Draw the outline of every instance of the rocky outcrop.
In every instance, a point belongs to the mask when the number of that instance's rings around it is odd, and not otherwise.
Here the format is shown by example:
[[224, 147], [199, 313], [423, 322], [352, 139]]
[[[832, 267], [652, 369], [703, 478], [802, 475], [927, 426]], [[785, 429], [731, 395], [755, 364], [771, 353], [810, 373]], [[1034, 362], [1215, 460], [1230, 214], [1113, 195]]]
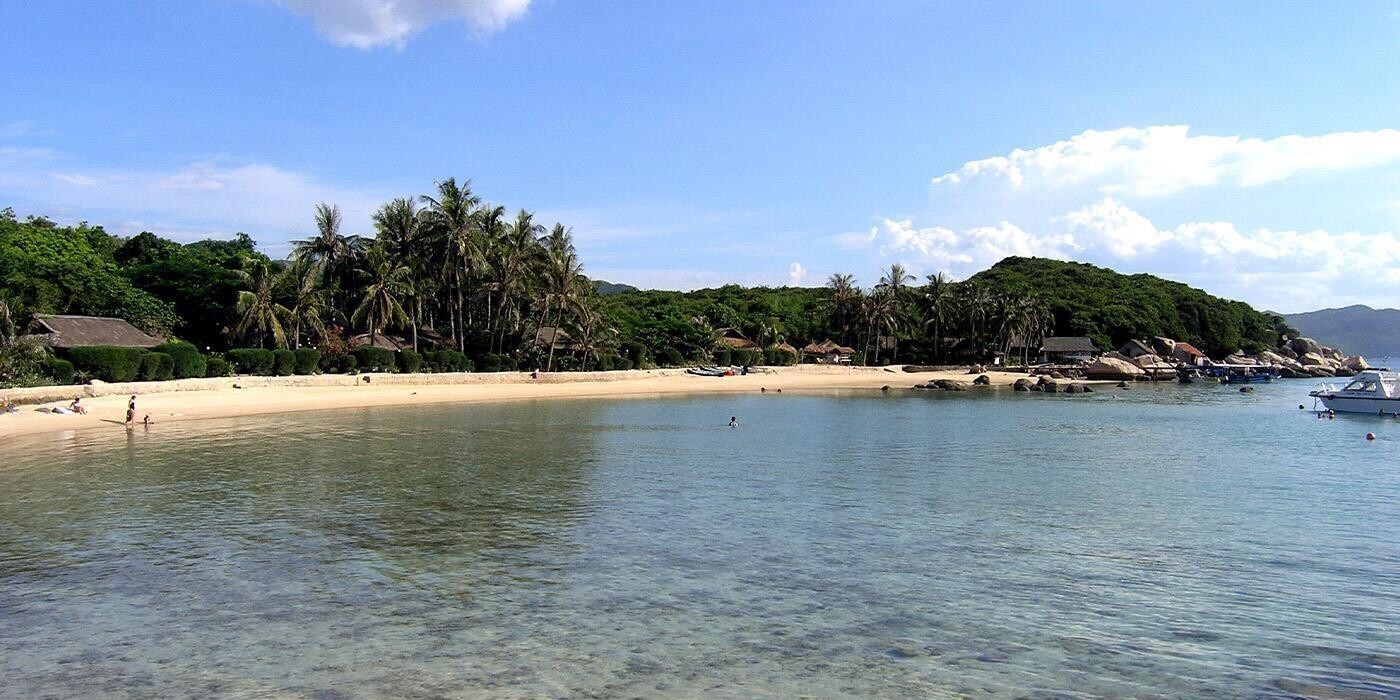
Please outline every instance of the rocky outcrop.
[[1029, 378], [1021, 378], [1016, 380], [1013, 386], [1014, 391], [1021, 392], [1030, 392], [1037, 382]]
[[1300, 363], [1305, 367], [1328, 366], [1326, 359], [1318, 353], [1314, 352], [1306, 352], [1301, 355], [1299, 359]]
[[991, 381], [989, 376], [985, 374], [980, 374], [977, 378], [973, 380], [972, 384], [975, 386], [991, 386]]
[[1297, 337], [1292, 339], [1288, 343], [1288, 347], [1300, 356], [1305, 355], [1309, 353], [1321, 356], [1322, 348], [1316, 341], [1310, 338], [1302, 337]]
[[1358, 372], [1370, 369], [1370, 366], [1367, 362], [1364, 357], [1358, 355], [1346, 358], [1342, 362], [1343, 366], [1350, 370]]
[[1085, 375], [1090, 378], [1099, 379], [1132, 379], [1144, 374], [1144, 370], [1132, 362], [1120, 358], [1104, 356], [1097, 359], [1084, 370]]

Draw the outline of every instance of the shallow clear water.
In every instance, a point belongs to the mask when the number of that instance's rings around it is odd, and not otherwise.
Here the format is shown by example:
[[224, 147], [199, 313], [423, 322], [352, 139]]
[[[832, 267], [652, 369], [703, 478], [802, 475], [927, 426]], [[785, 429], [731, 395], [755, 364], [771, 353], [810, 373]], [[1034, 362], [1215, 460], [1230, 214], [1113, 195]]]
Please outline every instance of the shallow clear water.
[[5, 447], [0, 479], [0, 696], [403, 697], [940, 697], [1395, 697], [1400, 682], [1400, 422], [1350, 416], [1323, 422], [1303, 410], [1308, 383], [1282, 382], [1246, 395], [1222, 386], [1108, 388], [1088, 396], [856, 392], [396, 408], [282, 415], [21, 440]]

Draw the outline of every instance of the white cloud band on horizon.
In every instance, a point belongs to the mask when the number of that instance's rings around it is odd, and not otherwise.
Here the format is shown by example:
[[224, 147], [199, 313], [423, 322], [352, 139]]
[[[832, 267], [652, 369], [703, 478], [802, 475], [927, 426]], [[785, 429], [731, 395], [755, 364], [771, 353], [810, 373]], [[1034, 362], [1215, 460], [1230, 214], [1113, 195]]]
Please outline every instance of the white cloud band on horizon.
[[509, 23], [526, 14], [531, 0], [273, 0], [298, 15], [311, 17], [318, 32], [337, 45], [368, 49], [389, 45], [401, 48], [410, 36], [432, 25], [444, 22], [463, 22], [478, 33], [487, 34], [502, 29]]
[[1266, 140], [1233, 136], [1191, 135], [1186, 125], [1162, 125], [1143, 128], [1129, 127], [1106, 131], [1089, 130], [1055, 143], [1031, 149], [1015, 149], [1007, 155], [969, 161], [956, 170], [931, 179], [934, 188], [965, 186], [975, 183], [1006, 186], [1014, 191], [1088, 186], [1104, 194], [1162, 197], [1190, 188], [1224, 185], [1251, 187], [1276, 182], [1304, 172], [1340, 171], [1400, 163], [1400, 129], [1327, 133], [1319, 136], [1288, 135]]

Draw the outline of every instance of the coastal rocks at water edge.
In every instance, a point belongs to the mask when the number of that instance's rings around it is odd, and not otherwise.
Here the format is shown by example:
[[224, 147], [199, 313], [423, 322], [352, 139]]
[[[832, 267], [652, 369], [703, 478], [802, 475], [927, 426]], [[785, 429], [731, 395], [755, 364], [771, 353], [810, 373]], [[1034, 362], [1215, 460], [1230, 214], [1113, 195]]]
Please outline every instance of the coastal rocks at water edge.
[[991, 386], [991, 381], [989, 376], [985, 374], [981, 374], [973, 380], [972, 384], [975, 386]]
[[1306, 352], [1301, 354], [1299, 360], [1302, 365], [1306, 367], [1319, 366], [1325, 366], [1328, 364], [1325, 358], [1316, 352]]
[[1099, 379], [1134, 379], [1145, 374], [1143, 369], [1127, 359], [1107, 356], [1102, 356], [1097, 359], [1084, 370], [1085, 377]]
[[1314, 355], [1321, 356], [1322, 348], [1316, 341], [1310, 338], [1302, 337], [1296, 337], [1289, 340], [1288, 346], [1293, 352], [1297, 353], [1300, 357], [1310, 353]]
[[1031, 392], [1036, 385], [1035, 381], [1029, 378], [1020, 378], [1015, 381], [1013, 385], [1014, 391], [1021, 392]]
[[918, 389], [950, 391], [969, 391], [969, 385], [965, 382], [947, 379], [939, 379], [922, 384], [915, 385], [913, 388]]

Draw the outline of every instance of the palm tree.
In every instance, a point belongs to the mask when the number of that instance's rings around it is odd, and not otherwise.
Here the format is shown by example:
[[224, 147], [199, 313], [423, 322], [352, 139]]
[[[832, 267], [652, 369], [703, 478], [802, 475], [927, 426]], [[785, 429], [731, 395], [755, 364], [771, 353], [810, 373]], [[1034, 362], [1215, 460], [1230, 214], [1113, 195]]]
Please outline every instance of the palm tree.
[[410, 299], [412, 311], [411, 334], [413, 350], [418, 351], [418, 330], [421, 323], [423, 301], [428, 292], [433, 288], [431, 272], [422, 234], [423, 220], [412, 198], [397, 198], [383, 205], [373, 216], [377, 232], [376, 241], [382, 244], [391, 258], [397, 263], [408, 267], [411, 273], [404, 284], [404, 295]]
[[241, 338], [253, 337], [257, 347], [262, 347], [269, 337], [276, 348], [286, 348], [287, 340], [283, 320], [290, 316], [290, 310], [276, 301], [275, 292], [279, 279], [267, 261], [259, 259], [250, 259], [250, 269], [237, 272], [248, 289], [239, 292], [235, 307], [236, 321], [233, 334]]
[[390, 324], [406, 324], [411, 321], [402, 306], [401, 298], [406, 292], [410, 274], [408, 267], [397, 263], [382, 245], [375, 245], [370, 248], [365, 257], [363, 273], [369, 278], [360, 301], [351, 318], [352, 323], [367, 328], [370, 338], [370, 344], [374, 345], [378, 335]]
[[362, 243], [358, 235], [344, 236], [339, 233], [342, 217], [339, 206], [317, 203], [315, 217], [317, 231], [316, 235], [293, 243], [293, 256], [298, 259], [306, 259], [320, 263], [325, 274], [331, 275], [355, 258], [361, 249]]
[[555, 322], [551, 325], [556, 330], [552, 336], [545, 371], [552, 371], [552, 361], [557, 345], [557, 329], [562, 326], [563, 313], [582, 294], [583, 270], [572, 241], [572, 232], [557, 222], [550, 234], [542, 241], [545, 251], [542, 277], [544, 300], [540, 326], [547, 325], [552, 304], [555, 309]]
[[933, 340], [935, 361], [941, 358], [941, 354], [943, 339], [942, 330], [953, 302], [951, 284], [941, 271], [928, 276], [923, 298], [925, 318], [925, 328], [931, 325], [933, 329]]
[[976, 355], [980, 354], [981, 340], [981, 325], [986, 321], [991, 310], [992, 300], [990, 294], [984, 286], [977, 282], [969, 281], [962, 286], [961, 305], [964, 314], [970, 324], [970, 339], [972, 352]]
[[[878, 287], [884, 290], [888, 297], [888, 303], [881, 306], [884, 324], [889, 331], [893, 341], [892, 362], [897, 360], [898, 346], [898, 330], [903, 327], [906, 314], [905, 307], [909, 293], [908, 284], [914, 280], [913, 276], [907, 273], [902, 264], [893, 263], [882, 277]], [[877, 358], [879, 348], [877, 343]]]
[[453, 177], [437, 183], [437, 197], [423, 195], [419, 200], [427, 206], [422, 213], [425, 241], [441, 271], [445, 284], [453, 290], [453, 297], [448, 305], [452, 334], [457, 343], [459, 351], [465, 351], [465, 282], [485, 261], [485, 251], [479, 233], [479, 198], [472, 193], [470, 180], [459, 184]]
[[544, 232], [544, 227], [534, 222], [533, 213], [520, 209], [514, 222], [506, 226], [498, 248], [497, 263], [495, 267], [497, 288], [499, 295], [496, 317], [499, 325], [499, 348], [503, 353], [507, 329], [507, 314], [518, 315], [518, 300], [531, 281], [529, 273], [540, 251], [540, 238]]
[[320, 287], [321, 278], [320, 267], [309, 261], [294, 263], [284, 271], [276, 283], [277, 286], [290, 286], [290, 293], [288, 297], [287, 316], [292, 325], [292, 347], [300, 347], [301, 332], [304, 325], [318, 336], [325, 335], [325, 320], [323, 316], [336, 314], [334, 309], [328, 302], [325, 290]]
[[850, 320], [859, 311], [861, 293], [855, 284], [855, 276], [848, 274], [834, 274], [829, 277], [826, 285], [831, 291], [833, 307], [834, 321], [840, 339], [845, 343], [848, 339], [848, 331]]

